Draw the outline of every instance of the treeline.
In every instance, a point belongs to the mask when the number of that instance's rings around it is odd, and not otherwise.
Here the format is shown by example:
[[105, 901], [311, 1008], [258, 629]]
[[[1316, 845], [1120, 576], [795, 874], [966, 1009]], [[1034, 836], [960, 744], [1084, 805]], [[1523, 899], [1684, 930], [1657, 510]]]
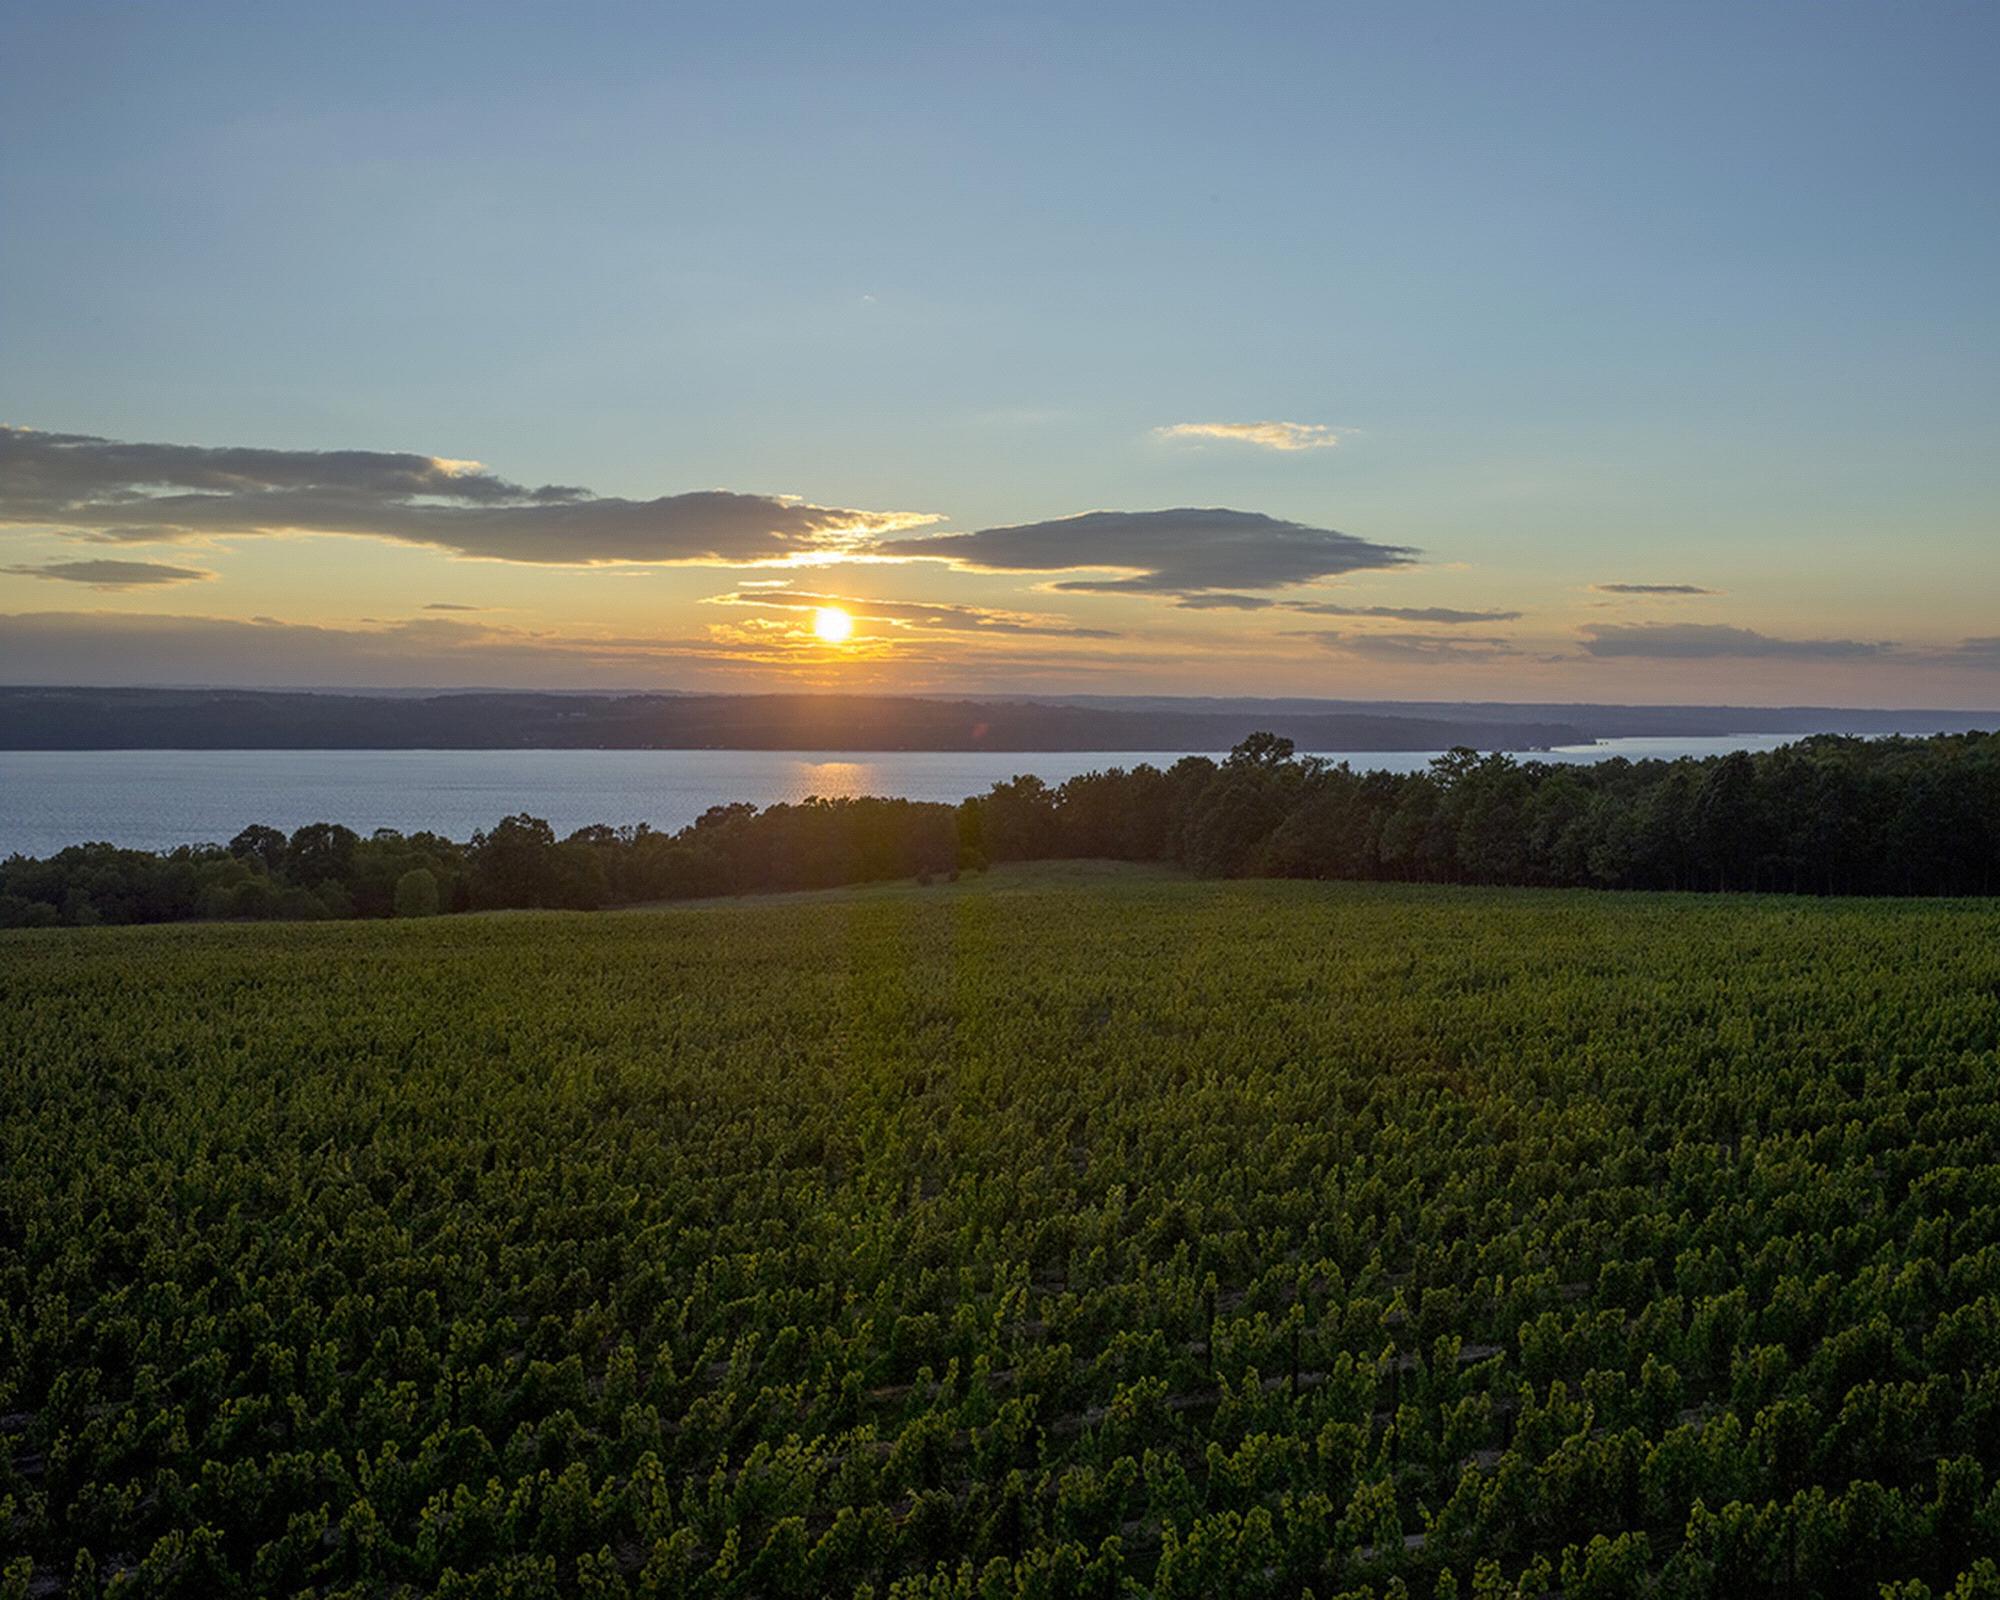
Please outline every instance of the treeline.
[[593, 825], [559, 839], [548, 822], [525, 814], [509, 817], [461, 845], [434, 833], [379, 830], [365, 838], [338, 824], [314, 823], [287, 835], [263, 824], [245, 828], [226, 845], [184, 846], [162, 854], [99, 844], [72, 846], [42, 860], [13, 856], [0, 865], [0, 927], [218, 919], [305, 919], [408, 916], [507, 908], [589, 909], [657, 900], [956, 874], [961, 854], [959, 812], [949, 805], [860, 797], [757, 809], [749, 804], [718, 805], [678, 833]]
[[1297, 756], [1290, 740], [1260, 732], [1219, 762], [1203, 757], [1081, 775], [1055, 788], [1023, 775], [954, 806], [879, 797], [716, 807], [679, 832], [594, 825], [559, 838], [545, 820], [519, 814], [461, 844], [432, 833], [380, 830], [365, 838], [339, 824], [314, 823], [291, 834], [251, 825], [229, 842], [154, 853], [95, 843], [0, 863], [0, 926], [218, 919], [418, 916], [486, 908], [572, 908], [939, 876], [1003, 861], [1085, 857], [1177, 863], [1199, 874], [1641, 889], [1871, 895], [1988, 895], [2000, 887], [2000, 733], [1875, 740], [1819, 735], [1772, 752], [1694, 759], [1565, 765], [1456, 748], [1417, 773], [1356, 772], [1340, 761]]
[[1164, 772], [1147, 768], [1085, 775], [1052, 790], [1030, 777], [995, 786], [967, 815], [968, 837], [994, 859], [1077, 856], [1176, 861], [1202, 875], [1365, 879], [1443, 883], [1869, 895], [1984, 895], [2000, 889], [2000, 734], [1974, 733], [1874, 741], [1824, 734], [1762, 754], [1577, 765], [1454, 749], [1419, 773], [1355, 772], [1343, 763], [1295, 755], [1289, 740], [1254, 734], [1221, 763], [1188, 757]]

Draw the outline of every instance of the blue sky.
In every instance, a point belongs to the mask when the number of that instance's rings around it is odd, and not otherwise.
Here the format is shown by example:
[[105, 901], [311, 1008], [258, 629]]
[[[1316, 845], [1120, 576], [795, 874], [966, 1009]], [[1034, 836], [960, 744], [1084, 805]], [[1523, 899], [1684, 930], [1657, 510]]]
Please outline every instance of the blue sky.
[[[214, 576], [103, 588], [52, 570], [107, 553], [89, 515], [0, 509], [0, 612], [37, 618], [33, 660], [0, 654], [8, 675], [133, 657], [131, 631], [248, 620], [362, 636], [355, 670], [427, 681], [811, 682], [1459, 695], [2000, 704], [2000, 449], [2000, 209], [1994, 204], [2000, 11], [1987, 6], [1505, 4], [1170, 8], [8, 7], [0, 116], [0, 421], [36, 430], [178, 446], [401, 452], [478, 460], [513, 484], [563, 483], [634, 501], [713, 488], [928, 516], [941, 534], [1109, 511], [1218, 506], [1421, 552], [1410, 566], [1339, 573], [1249, 598], [1520, 614], [1480, 629], [1385, 618], [1313, 630], [1280, 607], [1198, 609], [1150, 595], [1057, 592], [1058, 574], [883, 561], [817, 565], [812, 593], [1056, 618], [1115, 638], [994, 652], [884, 616], [836, 653], [797, 633], [793, 617], [715, 604], [754, 572], [726, 562], [532, 568], [335, 527], [192, 529], [111, 553]], [[1273, 420], [1329, 430], [1308, 450], [1161, 430]], [[216, 646], [218, 677], [274, 677], [254, 649]], [[1717, 595], [1630, 597], [1590, 589], [1606, 582], [1680, 582]], [[1633, 651], [1591, 652], [1591, 627], [1630, 628]], [[182, 641], [175, 674], [200, 669], [200, 640]], [[424, 603], [481, 605], [445, 625]]]

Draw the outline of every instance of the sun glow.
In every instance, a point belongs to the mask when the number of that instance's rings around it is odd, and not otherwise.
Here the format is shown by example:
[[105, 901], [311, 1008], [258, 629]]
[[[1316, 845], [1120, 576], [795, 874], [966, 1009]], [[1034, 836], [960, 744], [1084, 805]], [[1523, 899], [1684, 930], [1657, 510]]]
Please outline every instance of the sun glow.
[[853, 630], [853, 619], [847, 611], [837, 607], [819, 607], [813, 612], [813, 630], [819, 639], [828, 644], [841, 644], [849, 639]]

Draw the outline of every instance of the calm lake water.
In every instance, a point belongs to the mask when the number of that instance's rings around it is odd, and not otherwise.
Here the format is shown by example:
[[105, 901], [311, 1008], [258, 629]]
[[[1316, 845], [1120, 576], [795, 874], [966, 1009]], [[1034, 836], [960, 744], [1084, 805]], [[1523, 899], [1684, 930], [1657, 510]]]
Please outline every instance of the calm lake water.
[[[1089, 771], [1148, 762], [1167, 767], [1181, 752], [939, 752], [897, 753], [551, 750], [423, 751], [150, 751], [0, 752], [0, 854], [45, 855], [68, 844], [100, 840], [148, 850], [228, 838], [250, 822], [288, 829], [326, 819], [365, 833], [379, 827], [435, 831], [459, 840], [511, 813], [527, 811], [549, 820], [559, 833], [596, 822], [678, 829], [713, 804], [747, 800], [760, 806], [818, 796], [890, 795], [951, 803], [1020, 773], [1034, 773], [1052, 784]], [[1539, 759], [1589, 761], [1616, 755], [1666, 758], [1775, 747], [1792, 737], [1759, 735], [1709, 739], [1629, 738], [1547, 753]], [[1357, 769], [1415, 771], [1439, 752], [1345, 752], [1336, 757]]]

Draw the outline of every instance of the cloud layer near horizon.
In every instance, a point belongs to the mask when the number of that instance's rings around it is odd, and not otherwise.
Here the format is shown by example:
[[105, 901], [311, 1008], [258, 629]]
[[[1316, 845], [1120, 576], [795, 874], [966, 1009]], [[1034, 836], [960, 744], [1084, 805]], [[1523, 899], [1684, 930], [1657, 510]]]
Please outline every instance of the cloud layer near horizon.
[[1256, 513], [1223, 508], [1177, 508], [1146, 512], [1096, 511], [1042, 522], [881, 542], [876, 549], [894, 557], [941, 560], [971, 570], [1008, 573], [1123, 572], [1124, 577], [1063, 580], [1052, 587], [1070, 593], [1195, 596], [1216, 592], [1293, 587], [1351, 571], [1412, 565], [1417, 551]]
[[[95, 685], [240, 685], [281, 688], [376, 687], [474, 687], [646, 689], [695, 686], [753, 692], [777, 679], [828, 686], [782, 639], [651, 636], [525, 627], [437, 615], [335, 624], [280, 619], [99, 611], [0, 612], [0, 683]], [[896, 657], [905, 692], [946, 687], [954, 691], [1102, 672], [1104, 653], [1070, 639], [1038, 640], [1007, 633], [968, 651], [961, 639], [912, 638]], [[860, 660], [844, 665], [839, 687], [879, 688]], [[1144, 655], [1139, 659], [1159, 666], [1166, 658]]]
[[94, 436], [0, 427], [0, 523], [124, 545], [293, 532], [359, 535], [443, 548], [467, 557], [538, 564], [701, 563], [749, 564], [847, 549], [870, 535], [928, 525], [934, 515], [824, 507], [785, 497], [710, 489], [643, 500], [594, 495], [584, 488], [554, 484], [531, 488], [499, 478], [476, 463], [415, 454], [362, 451], [297, 451], [124, 443]]
[[[1415, 565], [1416, 549], [1228, 506], [1104, 511], [965, 532], [913, 532], [938, 519], [911, 513], [856, 511], [722, 489], [633, 501], [560, 484], [529, 489], [472, 462], [412, 453], [203, 448], [0, 427], [0, 540], [15, 539], [24, 559], [0, 567], [0, 578], [160, 596], [162, 613], [218, 575], [206, 566], [140, 558], [134, 546], [303, 532], [386, 540], [531, 568], [687, 565], [753, 568], [777, 561], [925, 563], [1013, 580], [998, 605], [974, 582], [918, 564], [894, 581], [949, 598], [872, 599], [836, 591], [830, 571], [807, 593], [784, 576], [741, 570], [716, 583], [707, 627], [685, 590], [604, 580], [618, 594], [557, 616], [543, 605], [541, 572], [483, 573], [489, 593], [421, 604], [421, 616], [387, 621], [420, 604], [388, 569], [328, 601], [307, 591], [330, 559], [269, 549], [263, 562], [219, 550], [215, 565], [244, 597], [233, 616], [131, 616], [109, 600], [105, 612], [0, 616], [0, 677], [209, 681], [246, 674], [296, 682], [395, 681], [399, 670], [437, 681], [533, 681], [547, 663], [556, 676], [598, 682], [645, 672], [792, 673], [832, 660], [857, 685], [869, 670], [953, 681], [966, 671], [1098, 674], [1142, 666], [1184, 674], [1194, 658], [1229, 659], [1240, 672], [1326, 670], [1322, 650], [1358, 661], [1487, 669], [1565, 667], [1598, 677], [1618, 660], [1629, 678], [1678, 662], [1695, 678], [1754, 661], [1802, 673], [2000, 670], [2000, 641], [1795, 637], [1722, 622], [1590, 622], [1529, 600], [1521, 587], [1459, 591], [1472, 605], [1372, 604], [1364, 581], [1346, 589], [1330, 579]], [[864, 621], [866, 649], [832, 656], [800, 626], [802, 611], [838, 605]], [[1694, 583], [1591, 583], [1600, 596], [1671, 600], [1721, 593]], [[308, 613], [343, 605], [345, 619], [281, 623], [240, 613], [295, 604]], [[1682, 608], [1601, 600], [1589, 604], [1597, 616], [1668, 615]], [[1175, 609], [1140, 622], [1116, 597], [1146, 599]], [[842, 574], [841, 586], [889, 587], [880, 568]], [[1157, 621], [1163, 656], [1138, 651]], [[51, 551], [48, 540], [68, 541], [74, 560]], [[1082, 623], [1117, 619], [1129, 633]]]
[[275, 619], [111, 612], [51, 611], [0, 616], [0, 681], [23, 683], [247, 684], [300, 687], [336, 686], [477, 685], [519, 681], [523, 672], [556, 686], [615, 677], [638, 682], [647, 668], [663, 664], [721, 670], [746, 664], [730, 646], [692, 640], [577, 639], [438, 616], [349, 626]]

